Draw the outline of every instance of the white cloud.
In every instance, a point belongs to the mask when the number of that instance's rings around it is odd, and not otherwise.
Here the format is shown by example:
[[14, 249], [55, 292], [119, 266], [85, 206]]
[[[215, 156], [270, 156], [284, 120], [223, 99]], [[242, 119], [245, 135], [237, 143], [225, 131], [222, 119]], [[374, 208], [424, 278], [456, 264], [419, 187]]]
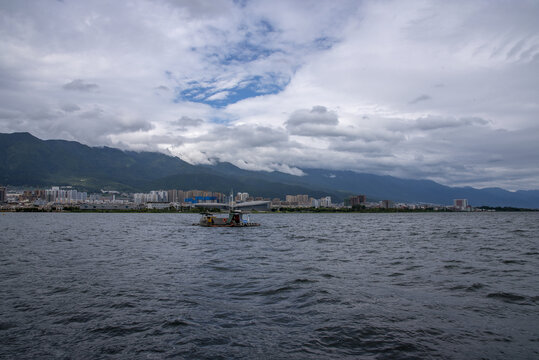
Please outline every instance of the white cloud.
[[216, 158], [250, 169], [274, 169], [299, 174], [298, 167], [318, 167], [364, 171], [415, 178], [429, 178], [451, 185], [502, 186], [508, 188], [539, 188], [538, 138], [539, 94], [539, 3], [526, 1], [514, 3], [479, 1], [434, 2], [414, 1], [335, 1], [267, 2], [135, 0], [127, 4], [120, 2], [3, 2], [0, 6], [0, 132], [29, 131], [42, 138], [63, 138], [95, 145], [170, 152], [192, 162], [209, 163]]

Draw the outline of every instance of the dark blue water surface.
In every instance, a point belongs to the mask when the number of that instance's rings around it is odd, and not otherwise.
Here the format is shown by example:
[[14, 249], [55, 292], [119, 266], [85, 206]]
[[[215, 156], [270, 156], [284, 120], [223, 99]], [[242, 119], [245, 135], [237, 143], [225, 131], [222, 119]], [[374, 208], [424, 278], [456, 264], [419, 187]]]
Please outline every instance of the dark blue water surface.
[[390, 359], [539, 359], [539, 213], [315, 214], [253, 214], [250, 219], [263, 224], [256, 228], [203, 228], [192, 226], [199, 216], [186, 214], [34, 214], [0, 213], [0, 357], [8, 359], [61, 358], [87, 359], [100, 358], [160, 358], [327, 359], [343, 358]]

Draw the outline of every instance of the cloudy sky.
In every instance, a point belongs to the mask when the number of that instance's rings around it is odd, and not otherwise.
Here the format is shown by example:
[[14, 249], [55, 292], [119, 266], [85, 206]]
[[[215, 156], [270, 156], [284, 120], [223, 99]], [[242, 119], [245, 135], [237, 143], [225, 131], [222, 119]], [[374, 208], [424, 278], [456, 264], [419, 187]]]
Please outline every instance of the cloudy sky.
[[277, 170], [298, 174], [306, 167], [352, 170], [410, 178], [428, 178], [447, 185], [483, 187], [498, 186], [508, 189], [539, 189], [539, 1], [239, 1], [141, 0], [117, 1], [47, 0], [25, 1], [0, 0], [0, 132], [28, 131], [40, 138], [73, 140], [94, 146], [112, 146], [124, 149], [160, 151], [178, 156], [192, 164], [226, 160], [246, 169]]

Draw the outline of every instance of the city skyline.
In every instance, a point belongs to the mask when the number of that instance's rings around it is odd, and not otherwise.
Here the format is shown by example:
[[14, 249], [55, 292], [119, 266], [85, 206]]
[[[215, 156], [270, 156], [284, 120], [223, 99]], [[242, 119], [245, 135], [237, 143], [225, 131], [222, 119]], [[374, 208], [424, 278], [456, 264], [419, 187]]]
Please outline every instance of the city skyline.
[[218, 159], [249, 170], [277, 170], [299, 175], [302, 168], [344, 169], [416, 179], [430, 179], [448, 186], [500, 187], [511, 190], [539, 189], [539, 129], [537, 125], [539, 89], [539, 3], [530, 1], [382, 2], [369, 1], [317, 2], [205, 1], [135, 1], [128, 3], [65, 1], [3, 2], [0, 6], [2, 41], [0, 45], [0, 132], [29, 131], [41, 138], [74, 140], [90, 145], [165, 152], [192, 163], [209, 163]]
[[366, 194], [350, 195], [341, 202], [333, 202], [331, 195], [316, 199], [308, 194], [285, 195], [272, 199], [258, 196], [244, 192], [231, 193], [229, 196], [222, 193], [203, 190], [184, 190], [180, 189], [154, 190], [144, 193], [130, 193], [114, 191], [101, 191], [101, 193], [89, 193], [75, 189], [71, 186], [53, 186], [49, 189], [26, 189], [7, 192], [5, 187], [0, 187], [0, 211], [76, 211], [80, 210], [99, 211], [139, 211], [154, 210], [177, 211], [199, 209], [207, 209], [220, 210], [234, 208], [249, 211], [259, 211], [266, 212], [296, 209], [309, 211], [315, 209], [333, 209], [341, 211], [346, 209], [356, 211], [364, 210], [389, 209], [439, 211], [483, 211], [490, 208], [486, 205], [475, 209], [469, 204], [467, 199], [453, 199], [453, 205], [419, 202], [398, 202], [391, 200], [379, 200], [368, 198]]

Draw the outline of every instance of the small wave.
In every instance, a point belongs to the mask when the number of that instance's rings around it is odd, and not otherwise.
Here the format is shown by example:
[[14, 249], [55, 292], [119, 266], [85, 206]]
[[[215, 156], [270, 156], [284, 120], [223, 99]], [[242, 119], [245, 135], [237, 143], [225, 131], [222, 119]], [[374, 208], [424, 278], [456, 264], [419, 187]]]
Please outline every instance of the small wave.
[[10, 322], [0, 322], [0, 331], [2, 331], [9, 330], [9, 329], [17, 327], [18, 326], [14, 323]]
[[238, 269], [229, 267], [219, 266], [211, 266], [212, 269], [221, 272], [235, 272], [239, 271]]
[[174, 320], [165, 321], [162, 325], [162, 327], [168, 328], [171, 327], [181, 327], [194, 325], [192, 323], [179, 319], [172, 319]]
[[506, 260], [501, 261], [505, 264], [517, 264], [522, 265], [526, 264], [526, 261], [524, 260], [519, 260], [510, 259]]
[[479, 283], [474, 283], [466, 288], [467, 291], [475, 291], [483, 288], [484, 286], [483, 284]]
[[48, 295], [63, 293], [69, 292], [71, 289], [67, 287], [55, 287], [50, 291], [49, 290]]
[[424, 267], [420, 265], [412, 265], [407, 267], [404, 269], [407, 271], [418, 269]]
[[95, 317], [87, 313], [82, 313], [84, 314], [78, 314], [76, 315], [63, 318], [54, 322], [56, 324], [61, 324], [65, 325], [75, 323], [85, 323], [93, 319]]
[[292, 283], [316, 283], [317, 281], [318, 280], [314, 280], [303, 278], [297, 278], [299, 279], [295, 279]]
[[138, 333], [146, 331], [148, 329], [137, 326], [128, 327], [118, 326], [104, 326], [106, 327], [102, 327], [91, 330], [91, 332], [104, 334], [112, 336], [117, 336], [119, 337], [135, 333]]
[[485, 287], [486, 286], [480, 283], [474, 283], [471, 285], [457, 285], [450, 288], [450, 290], [464, 290], [470, 292], [476, 291], [481, 289]]
[[104, 347], [101, 351], [102, 354], [109, 355], [113, 355], [121, 353], [126, 347], [125, 345], [115, 344], [111, 345], [109, 345]]
[[126, 308], [133, 308], [137, 307], [133, 304], [129, 302], [123, 302], [115, 304], [114, 304], [109, 307], [117, 309]]
[[281, 287], [272, 289], [255, 291], [250, 291], [237, 294], [237, 295], [244, 296], [272, 296], [284, 293], [289, 292], [296, 289], [295, 287], [289, 286], [286, 285]]
[[336, 276], [332, 274], [328, 273], [325, 273], [321, 274], [322, 277], [327, 278], [335, 278]]
[[410, 355], [419, 353], [420, 349], [415, 344], [394, 338], [389, 330], [370, 326], [362, 328], [340, 327], [324, 327], [315, 330], [316, 337], [303, 346], [308, 350], [317, 352], [321, 350], [327, 354], [328, 350], [335, 356], [335, 350], [347, 355], [367, 355], [373, 352], [379, 353], [382, 352], [389, 358], [407, 358], [404, 354]]
[[498, 299], [505, 302], [510, 303], [524, 304], [528, 302], [527, 300], [533, 300], [525, 296], [507, 292], [498, 292], [494, 293], [491, 293], [487, 294], [487, 298], [491, 298]]

